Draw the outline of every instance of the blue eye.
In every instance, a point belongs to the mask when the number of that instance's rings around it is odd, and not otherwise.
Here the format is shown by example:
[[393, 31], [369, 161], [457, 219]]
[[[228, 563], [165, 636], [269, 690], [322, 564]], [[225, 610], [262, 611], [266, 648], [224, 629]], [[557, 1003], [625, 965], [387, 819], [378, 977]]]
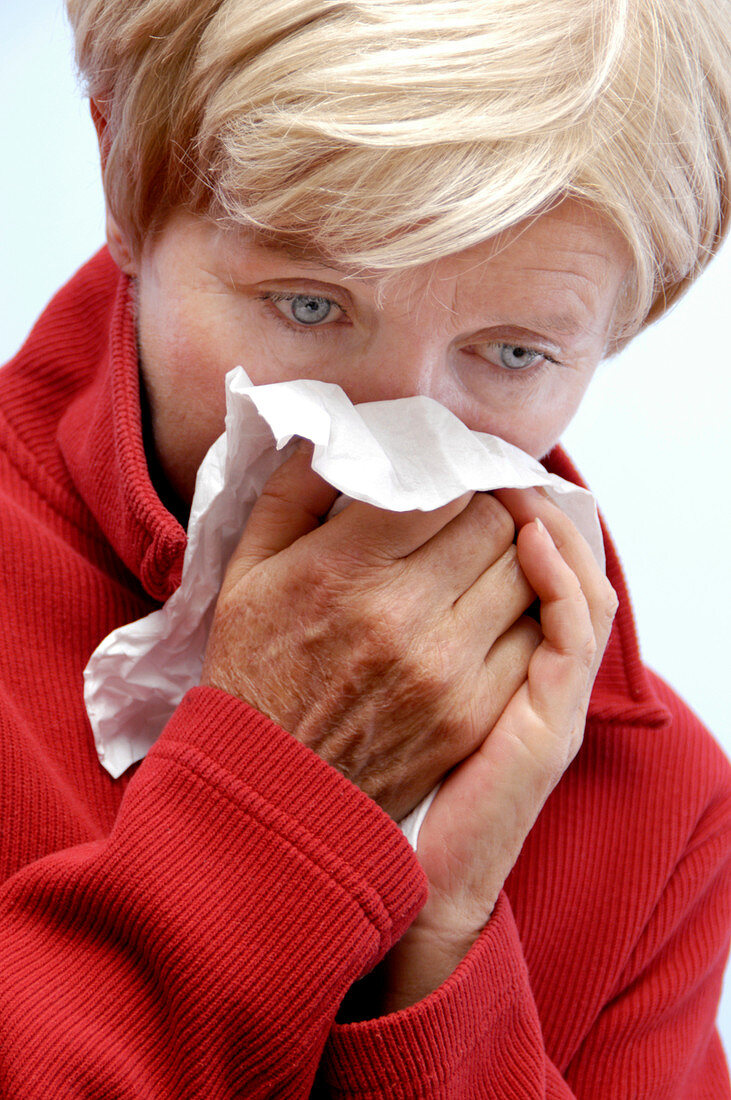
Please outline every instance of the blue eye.
[[503, 344], [498, 345], [500, 361], [503, 366], [511, 370], [518, 370], [523, 369], [529, 366], [538, 359], [542, 358], [541, 354], [528, 348], [522, 346]]
[[328, 327], [345, 315], [344, 311], [336, 301], [322, 295], [302, 293], [301, 294], [271, 291], [263, 294], [262, 299], [270, 302], [284, 318], [298, 326], [306, 327], [326, 327], [322, 324], [326, 322]]
[[504, 372], [508, 372], [516, 375], [523, 374], [526, 378], [533, 377], [537, 371], [551, 364], [560, 365], [558, 361], [544, 351], [522, 344], [511, 344], [501, 341], [486, 341], [464, 349], [477, 355], [488, 363]]
[[297, 295], [285, 300], [290, 308], [292, 318], [305, 325], [313, 325], [326, 320], [332, 310], [333, 303], [328, 299], [323, 297], [306, 295]]

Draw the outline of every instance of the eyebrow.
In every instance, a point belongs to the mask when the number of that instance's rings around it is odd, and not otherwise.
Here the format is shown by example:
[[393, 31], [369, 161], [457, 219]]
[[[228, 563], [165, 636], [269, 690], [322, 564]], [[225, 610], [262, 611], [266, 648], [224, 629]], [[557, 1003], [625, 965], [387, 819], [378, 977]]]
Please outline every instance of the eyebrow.
[[294, 265], [302, 267], [310, 267], [314, 266], [333, 271], [344, 276], [349, 275], [353, 278], [353, 271], [344, 265], [340, 265], [334, 261], [329, 261], [313, 253], [311, 254], [299, 253], [286, 248], [276, 249]]
[[344, 274], [348, 274], [348, 269], [345, 265], [341, 265], [334, 261], [329, 260], [313, 251], [308, 251], [304, 248], [299, 248], [285, 240], [277, 239], [276, 235], [267, 236], [265, 233], [254, 237], [255, 241], [265, 247], [278, 253], [292, 263], [299, 266], [318, 266]]
[[569, 313], [563, 313], [541, 317], [540, 315], [533, 315], [531, 327], [535, 326], [546, 330], [555, 332], [563, 336], [575, 336], [582, 332], [584, 327], [579, 319], [575, 314]]

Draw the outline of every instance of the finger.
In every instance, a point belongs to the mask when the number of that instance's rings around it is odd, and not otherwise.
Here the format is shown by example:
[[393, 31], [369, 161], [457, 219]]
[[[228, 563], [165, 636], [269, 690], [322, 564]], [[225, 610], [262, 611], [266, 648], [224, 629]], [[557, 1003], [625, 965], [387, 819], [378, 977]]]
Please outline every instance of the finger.
[[419, 571], [420, 583], [429, 578], [440, 587], [446, 600], [454, 602], [513, 544], [515, 527], [511, 514], [489, 493], [477, 492], [462, 511], [449, 522], [428, 541], [409, 556], [408, 568]]
[[597, 643], [588, 602], [578, 578], [559, 552], [547, 530], [539, 519], [521, 528], [518, 539], [518, 557], [524, 572], [540, 600], [540, 612], [543, 641], [532, 657], [528, 672], [527, 689], [531, 708], [547, 727], [558, 732], [573, 729], [578, 711], [587, 701]]
[[304, 441], [287, 460], [270, 477], [252, 511], [239, 544], [230, 561], [226, 578], [227, 588], [235, 583], [259, 563], [284, 550], [298, 539], [317, 528], [329, 511], [338, 495], [337, 491], [311, 469], [312, 445]]
[[[474, 918], [476, 929], [482, 926], [548, 791], [549, 783], [539, 774], [533, 754], [504, 722], [504, 712], [526, 692], [527, 670], [544, 637], [536, 621], [523, 616], [500, 638], [485, 660], [483, 686], [478, 698], [484, 699], [482, 736], [476, 740], [472, 752], [448, 773], [426, 817], [418, 838], [418, 854], [431, 876], [430, 900], [438, 906], [439, 897], [457, 897], [467, 924]], [[532, 715], [533, 725], [541, 724]]]
[[483, 673], [470, 690], [470, 704], [473, 709], [462, 725], [464, 736], [459, 745], [457, 757], [441, 761], [441, 773], [437, 778], [442, 778], [445, 768], [449, 768], [480, 747], [485, 738], [485, 732], [494, 726], [510, 700], [526, 681], [530, 660], [543, 639], [540, 627], [536, 621], [527, 617], [521, 617], [502, 634], [485, 658], [483, 664]]
[[495, 800], [498, 812], [506, 827], [511, 814], [515, 819], [506, 834], [525, 835], [532, 825], [543, 802], [577, 751], [580, 741], [594, 639], [588, 607], [577, 579], [554, 546], [547, 532], [534, 522], [522, 528], [517, 544], [526, 575], [541, 600], [541, 638], [530, 656], [525, 677], [477, 750], [448, 781], [459, 790], [465, 804], [471, 791], [475, 798], [474, 819], [484, 825], [495, 809], [483, 793], [493, 788], [499, 775], [502, 797]]
[[541, 628], [536, 621], [526, 616], [520, 616], [498, 639], [485, 658], [481, 695], [484, 700], [489, 700], [489, 719], [483, 726], [483, 730], [493, 726], [505, 708], [506, 704], [526, 681], [531, 658], [543, 640]]
[[521, 528], [537, 518], [544, 524], [559, 552], [578, 579], [588, 603], [595, 633], [601, 653], [608, 639], [617, 605], [616, 595], [603, 571], [598, 564], [588, 544], [568, 516], [539, 489], [522, 490], [500, 490], [496, 494], [513, 516], [517, 526]]
[[[588, 694], [590, 651], [595, 643], [588, 605], [578, 580], [553, 543], [545, 529], [531, 521], [518, 534], [518, 555], [526, 577], [541, 601], [541, 638], [528, 659], [527, 676], [518, 686], [502, 713], [474, 752], [448, 774], [426, 816], [418, 841], [418, 854], [432, 880], [438, 875], [437, 901], [456, 895], [465, 921], [478, 928], [481, 915], [493, 905], [548, 794], [555, 786], [577, 751], [583, 727], [583, 710]], [[523, 629], [524, 618], [512, 629]], [[538, 640], [533, 623], [533, 645]]]
[[604, 576], [591, 549], [571, 519], [539, 488], [498, 490], [495, 495], [511, 514], [517, 527], [520, 528], [539, 518], [549, 532], [554, 543], [580, 581], [586, 580], [591, 582]]
[[424, 545], [465, 509], [474, 494], [467, 493], [439, 508], [427, 511], [394, 512], [356, 501], [350, 504], [327, 524], [327, 531], [333, 542], [341, 546], [350, 545], [357, 549], [359, 559], [376, 563], [384, 563], [405, 558]]
[[518, 558], [517, 547], [511, 544], [497, 560], [463, 594], [454, 605], [454, 613], [461, 631], [485, 651], [489, 650], [504, 633], [535, 601], [536, 595], [523, 572]]

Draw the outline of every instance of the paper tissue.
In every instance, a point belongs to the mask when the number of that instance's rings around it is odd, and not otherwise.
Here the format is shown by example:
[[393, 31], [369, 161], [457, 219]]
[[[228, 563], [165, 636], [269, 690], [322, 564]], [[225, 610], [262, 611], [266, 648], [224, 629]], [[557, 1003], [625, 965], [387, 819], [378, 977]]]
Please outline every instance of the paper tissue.
[[[208, 453], [199, 470], [191, 512], [181, 585], [160, 610], [113, 632], [95, 650], [84, 673], [86, 705], [101, 763], [115, 777], [146, 754], [187, 690], [198, 683], [214, 608], [226, 567], [254, 503], [271, 473], [283, 462], [299, 437], [314, 442], [313, 468], [346, 497], [396, 511], [435, 509], [467, 491], [540, 485], [573, 520], [603, 565], [603, 547], [592, 494], [548, 473], [535, 459], [496, 437], [470, 430], [435, 400], [420, 396], [353, 406], [339, 386], [309, 379], [254, 387], [240, 366], [228, 374], [226, 429]], [[401, 825], [413, 846], [432, 794]]]

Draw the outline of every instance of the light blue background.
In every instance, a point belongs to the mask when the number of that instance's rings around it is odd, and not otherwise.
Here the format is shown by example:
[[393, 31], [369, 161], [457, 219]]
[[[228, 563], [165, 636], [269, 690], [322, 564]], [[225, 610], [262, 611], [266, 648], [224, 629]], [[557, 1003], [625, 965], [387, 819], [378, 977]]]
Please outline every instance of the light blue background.
[[[727, 247], [701, 281], [668, 317], [635, 341], [621, 356], [603, 366], [564, 442], [598, 499], [619, 549], [629, 579], [645, 659], [681, 692], [731, 753], [731, 723], [729, 719], [729, 575], [731, 564], [729, 417], [731, 390], [731, 247]], [[15, 351], [50, 296], [103, 241], [103, 213], [93, 129], [73, 76], [69, 37], [59, 0], [33, 0], [33, 5], [10, 1], [0, 5], [0, 79], [2, 170], [0, 174], [0, 363]], [[727, 1051], [731, 1049], [731, 996], [726, 996], [720, 1019]]]

